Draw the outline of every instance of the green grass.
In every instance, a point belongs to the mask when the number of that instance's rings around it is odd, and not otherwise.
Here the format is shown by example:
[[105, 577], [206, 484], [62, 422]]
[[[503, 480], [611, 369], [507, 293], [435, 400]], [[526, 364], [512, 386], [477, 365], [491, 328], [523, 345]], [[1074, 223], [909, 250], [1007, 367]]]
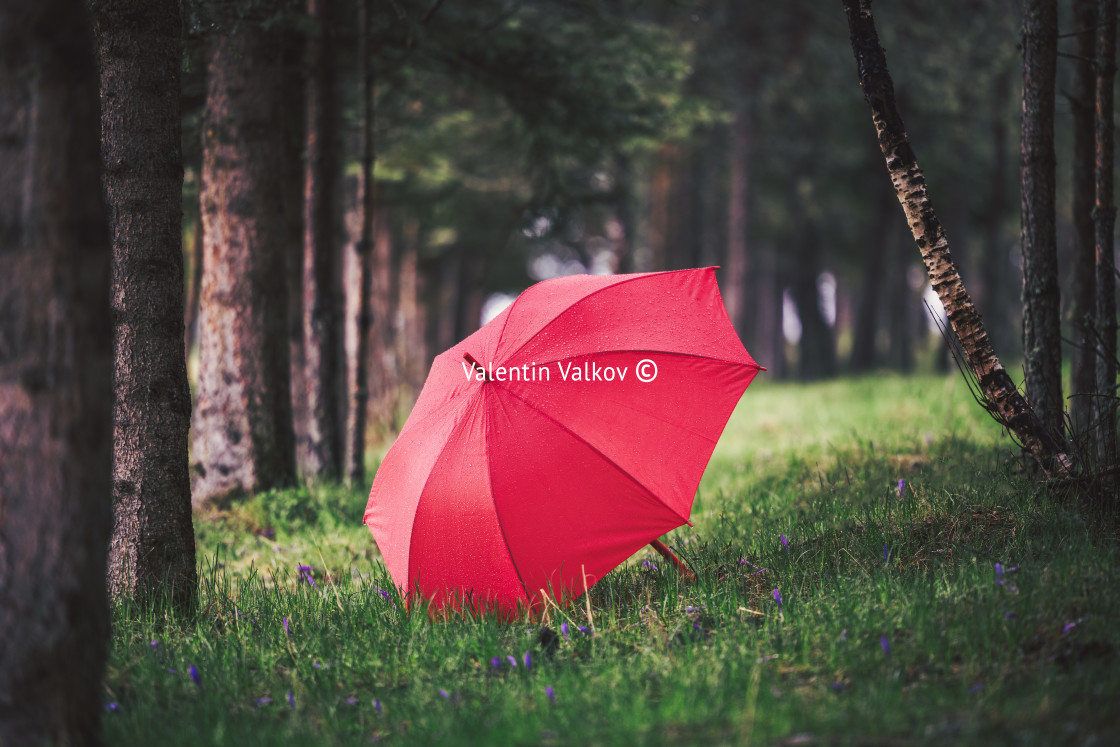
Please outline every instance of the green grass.
[[[878, 376], [807, 386], [759, 383], [748, 391], [722, 439], [699, 491], [691, 527], [667, 537], [699, 573], [694, 586], [642, 565], [643, 552], [591, 589], [592, 621], [581, 602], [551, 615], [551, 629], [567, 621], [572, 631], [551, 654], [539, 642], [541, 624], [462, 618], [435, 623], [377, 592], [392, 587], [361, 518], [366, 491], [298, 490], [262, 495], [198, 522], [202, 582], [200, 612], [192, 616], [118, 608], [104, 699], [120, 706], [104, 717], [107, 743], [144, 745], [415, 744], [640, 744], [852, 743], [857, 744], [1117, 743], [1120, 731], [1113, 709], [1120, 696], [1116, 531], [1019, 476], [1012, 445], [971, 399], [959, 378]], [[299, 563], [315, 566], [315, 589], [297, 576]], [[201, 675], [201, 688], [187, 674], [192, 663]], [[1018, 570], [996, 578], [995, 563]], [[594, 636], [575, 630], [593, 622]]]

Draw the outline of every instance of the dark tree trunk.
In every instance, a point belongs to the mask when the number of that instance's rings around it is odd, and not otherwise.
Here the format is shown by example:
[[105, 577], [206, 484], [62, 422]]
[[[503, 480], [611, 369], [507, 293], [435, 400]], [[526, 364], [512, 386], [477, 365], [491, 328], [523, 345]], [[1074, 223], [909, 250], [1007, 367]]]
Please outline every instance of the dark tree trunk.
[[11, 0], [0, 7], [0, 459], [0, 745], [94, 745], [100, 743], [101, 686], [110, 629], [106, 590], [107, 546], [112, 527], [112, 331], [110, 319], [110, 240], [100, 181], [98, 84], [90, 21], [83, 2], [60, 0]]
[[1072, 327], [1074, 339], [1071, 354], [1071, 388], [1070, 411], [1074, 433], [1080, 435], [1085, 433], [1091, 419], [1092, 407], [1091, 393], [1096, 389], [1095, 342], [1092, 323], [1096, 310], [1096, 302], [1093, 210], [1095, 198], [1094, 174], [1095, 158], [1094, 106], [1096, 73], [1092, 61], [1096, 53], [1096, 0], [1073, 0], [1074, 26], [1077, 31], [1074, 41], [1075, 73], [1069, 99], [1072, 117], [1073, 141], [1072, 174], [1072, 213], [1073, 231], [1071, 306]]
[[817, 281], [821, 272], [815, 227], [806, 213], [804, 202], [795, 183], [791, 192], [793, 235], [790, 242], [793, 259], [790, 278], [790, 288], [802, 327], [802, 333], [799, 345], [799, 377], [804, 380], [815, 380], [835, 376], [837, 372], [835, 342], [832, 330], [822, 312]]
[[374, 154], [372, 133], [373, 115], [373, 70], [370, 58], [370, 24], [372, 16], [372, 0], [362, 0], [359, 11], [359, 62], [361, 73], [359, 132], [361, 167], [358, 178], [358, 194], [357, 205], [360, 215], [360, 235], [356, 244], [358, 273], [357, 332], [353, 369], [354, 373], [349, 431], [350, 435], [348, 478], [351, 485], [366, 485], [365, 462], [367, 419], [369, 397], [368, 374], [372, 325], [371, 302], [375, 193], [373, 179]]
[[307, 11], [316, 28], [307, 36], [307, 63], [306, 106], [307, 112], [304, 186], [303, 283], [303, 322], [306, 400], [308, 411], [304, 479], [333, 482], [342, 478], [344, 453], [345, 352], [343, 346], [343, 309], [341, 258], [335, 235], [335, 198], [337, 175], [337, 149], [333, 15], [331, 0], [308, 0]]
[[202, 194], [204, 233], [204, 274], [202, 287], [200, 380], [198, 401], [194, 416], [193, 499], [195, 504], [294, 483], [295, 477], [287, 322], [287, 287], [282, 269], [290, 233], [284, 217], [285, 131], [277, 123], [283, 121], [284, 83], [281, 63], [282, 41], [252, 22], [243, 22], [236, 31], [215, 37], [209, 55], [206, 111], [204, 116]]
[[752, 135], [751, 113], [749, 103], [743, 101], [737, 109], [731, 129], [731, 140], [729, 156], [730, 179], [728, 201], [728, 228], [724, 290], [723, 294], [730, 320], [742, 339], [752, 336], [747, 333], [753, 328], [756, 314], [749, 313], [748, 309], [757, 308], [756, 299], [750, 296], [748, 288], [748, 249], [749, 245], [748, 230], [748, 198], [750, 187], [750, 154]]
[[1055, 227], [1054, 103], [1057, 41], [1057, 0], [1026, 0], [1024, 11], [1023, 52], [1023, 86], [1020, 154], [1020, 177], [1022, 190], [1023, 322], [1025, 384], [1026, 395], [1043, 425], [1056, 435], [1063, 427], [1061, 373], [1060, 304]]
[[870, 0], [843, 0], [861, 87], [870, 106], [880, 146], [898, 198], [934, 289], [945, 307], [949, 323], [975, 376], [986, 407], [995, 419], [1010, 430], [1039, 462], [1048, 468], [1052, 461], [1057, 461], [1057, 472], [1069, 472], [1070, 461], [1061, 442], [1042, 423], [1018, 390], [995, 354], [983, 324], [964, 286], [950, 252], [947, 238], [928, 197], [924, 176], [917, 162], [895, 102], [894, 89], [874, 24]]
[[1010, 101], [1010, 73], [1004, 73], [996, 77], [992, 94], [992, 108], [994, 112], [991, 129], [993, 160], [989, 180], [990, 190], [984, 212], [984, 250], [981, 265], [981, 284], [982, 296], [978, 305], [983, 311], [987, 328], [994, 350], [1007, 350], [1019, 345], [1008, 310], [1014, 305], [1010, 301], [1012, 289], [1008, 276], [1010, 242], [1004, 231], [1003, 219], [1008, 201], [1009, 166], [1007, 112]]
[[1116, 408], [1116, 384], [1117, 368], [1116, 273], [1113, 238], [1116, 212], [1114, 197], [1114, 89], [1116, 49], [1117, 0], [1101, 0], [1099, 7], [1099, 33], [1097, 51], [1098, 66], [1096, 88], [1095, 248], [1096, 262], [1096, 325], [1098, 333], [1096, 383], [1097, 391], [1095, 417], [1098, 424], [1097, 443], [1098, 455], [1102, 464], [1111, 466], [1117, 457]]
[[165, 593], [180, 609], [191, 606], [197, 586], [188, 458], [188, 436], [191, 406], [183, 341], [184, 279], [182, 244], [182, 199], [181, 121], [178, 83], [181, 64], [181, 27], [178, 0], [104, 0], [96, 5], [100, 70], [102, 154], [105, 167], [103, 182], [110, 213], [113, 249], [112, 280], [115, 367], [113, 491], [114, 525], [107, 576], [111, 593], [149, 603]]
[[402, 322], [398, 350], [401, 374], [401, 382], [407, 384], [410, 391], [405, 396], [413, 399], [421, 388], [429, 368], [430, 355], [426, 331], [428, 318], [424, 301], [425, 279], [421, 273], [418, 254], [419, 234], [418, 224], [414, 219], [404, 220], [398, 277], [398, 308]]
[[616, 186], [615, 190], [616, 198], [614, 208], [617, 231], [611, 236], [614, 259], [614, 271], [618, 273], [634, 273], [634, 259], [635, 223], [633, 204], [633, 167], [629, 158], [621, 153], [614, 158]]
[[[889, 249], [895, 245], [896, 227], [893, 220], [893, 201], [891, 192], [884, 187], [880, 191], [880, 197], [877, 204], [875, 225], [878, 229], [869, 239], [866, 245], [862, 277], [862, 289], [854, 328], [850, 367], [853, 372], [862, 372], [874, 369], [878, 363], [877, 340], [881, 307], [880, 302], [883, 292], [883, 277]], [[896, 278], [890, 287], [892, 292], [900, 279]]]

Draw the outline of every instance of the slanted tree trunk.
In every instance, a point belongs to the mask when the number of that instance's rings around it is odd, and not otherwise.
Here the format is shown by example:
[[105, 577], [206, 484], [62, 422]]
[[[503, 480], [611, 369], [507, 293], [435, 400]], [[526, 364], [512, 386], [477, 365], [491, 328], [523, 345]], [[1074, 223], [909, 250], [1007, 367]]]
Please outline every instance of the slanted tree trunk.
[[1095, 154], [1094, 107], [1096, 74], [1093, 63], [1096, 50], [1096, 0], [1074, 0], [1073, 6], [1075, 35], [1074, 40], [1075, 71], [1072, 88], [1068, 97], [1072, 118], [1073, 142], [1072, 167], [1072, 220], [1073, 226], [1071, 312], [1074, 339], [1071, 354], [1071, 389], [1070, 412], [1074, 433], [1080, 436], [1085, 434], [1091, 420], [1092, 404], [1091, 394], [1096, 390], [1096, 344], [1092, 321], [1096, 312], [1094, 237], [1094, 166]]
[[182, 245], [182, 201], [181, 120], [178, 85], [181, 63], [181, 25], [177, 0], [104, 0], [96, 5], [101, 89], [101, 144], [105, 171], [103, 182], [110, 211], [113, 249], [112, 280], [115, 367], [113, 491], [114, 527], [109, 560], [109, 587], [112, 594], [149, 602], [164, 594], [180, 608], [193, 602], [197, 584], [188, 463], [188, 436], [191, 407], [183, 340], [184, 276]]
[[74, 0], [7, 0], [0, 8], [0, 511], [0, 745], [99, 745], [102, 684], [109, 632], [106, 578], [107, 546], [112, 527], [112, 329], [110, 319], [110, 241], [100, 182], [98, 83], [90, 22], [84, 3]]
[[373, 70], [370, 57], [370, 24], [372, 16], [372, 0], [362, 0], [359, 10], [359, 63], [361, 70], [361, 104], [359, 120], [359, 133], [361, 168], [358, 177], [358, 209], [360, 213], [360, 235], [356, 247], [358, 258], [358, 284], [357, 341], [355, 353], [352, 405], [350, 411], [350, 440], [348, 478], [351, 485], [364, 485], [366, 481], [365, 466], [366, 437], [369, 390], [367, 383], [370, 352], [373, 237], [374, 201], [373, 166], [374, 156], [372, 132], [373, 118]]
[[1098, 64], [1096, 86], [1095, 250], [1096, 260], [1096, 324], [1098, 336], [1097, 353], [1095, 416], [1098, 426], [1097, 439], [1098, 457], [1103, 465], [1112, 465], [1117, 457], [1116, 408], [1116, 380], [1117, 372], [1116, 273], [1113, 236], [1116, 211], [1114, 197], [1114, 88], [1116, 49], [1117, 0], [1101, 0], [1099, 7], [1099, 31], [1097, 51]]
[[1056, 462], [1056, 472], [1068, 473], [1070, 461], [1061, 442], [1039, 419], [1026, 399], [1020, 394], [996, 355], [980, 318], [964, 286], [950, 252], [947, 238], [927, 194], [924, 176], [916, 161], [906, 130], [895, 103], [894, 88], [874, 23], [870, 0], [843, 0], [861, 87], [870, 106], [880, 146], [898, 198], [926, 267], [932, 286], [945, 307], [950, 326], [956, 336], [970, 368], [976, 377], [985, 406], [997, 421], [1007, 427], [1045, 468]]
[[295, 478], [287, 323], [287, 293], [283, 264], [290, 232], [284, 218], [285, 133], [282, 127], [285, 78], [281, 66], [282, 42], [258, 24], [245, 20], [234, 30], [220, 34], [213, 40], [208, 61], [207, 102], [203, 125], [202, 200], [204, 235], [199, 394], [194, 416], [192, 495], [195, 505], [293, 483]]
[[1031, 402], [1040, 421], [1055, 435], [1063, 428], [1061, 371], [1060, 307], [1055, 225], [1054, 103], [1057, 41], [1057, 0], [1026, 0], [1024, 11], [1023, 52], [1023, 82], [1020, 157], [1020, 175], [1022, 191], [1023, 331], [1026, 398]]
[[337, 176], [337, 149], [333, 12], [331, 0], [308, 0], [307, 11], [316, 28], [307, 37], [308, 77], [306, 87], [307, 114], [304, 186], [303, 289], [303, 322], [306, 400], [308, 409], [305, 478], [316, 481], [337, 481], [342, 477], [345, 448], [345, 354], [343, 346], [343, 308], [341, 258], [335, 235], [335, 200]]

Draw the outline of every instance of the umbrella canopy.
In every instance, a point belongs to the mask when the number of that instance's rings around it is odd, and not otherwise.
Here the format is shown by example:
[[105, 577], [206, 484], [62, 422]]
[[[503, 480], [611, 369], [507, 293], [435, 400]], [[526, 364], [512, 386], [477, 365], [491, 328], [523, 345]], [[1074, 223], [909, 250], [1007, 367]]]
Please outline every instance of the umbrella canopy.
[[729, 416], [759, 368], [741, 344], [724, 309], [712, 268], [672, 272], [606, 276], [568, 276], [535, 284], [490, 323], [436, 358], [413, 411], [376, 473], [364, 519], [373, 534], [391, 576], [403, 593], [424, 595], [437, 609], [448, 604], [513, 612], [537, 604], [544, 593], [555, 599], [574, 598], [648, 542], [687, 522], [701, 476]]

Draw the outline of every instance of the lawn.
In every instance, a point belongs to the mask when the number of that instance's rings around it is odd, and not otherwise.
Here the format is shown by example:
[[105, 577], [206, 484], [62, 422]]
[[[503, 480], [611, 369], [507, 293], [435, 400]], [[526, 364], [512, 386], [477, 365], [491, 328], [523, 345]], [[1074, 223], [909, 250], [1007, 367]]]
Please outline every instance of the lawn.
[[199, 611], [186, 617], [158, 609], [116, 608], [111, 662], [104, 690], [106, 742], [113, 745], [454, 744], [1104, 744], [1120, 742], [1120, 695], [1117, 524], [1087, 515], [1069, 497], [1043, 490], [1022, 476], [1013, 444], [973, 401], [959, 376], [902, 377], [882, 375], [811, 385], [757, 383], [747, 392], [719, 444], [696, 498], [693, 522], [664, 538], [697, 570], [698, 582], [687, 585], [653, 553], [643, 551], [591, 589], [590, 598], [534, 622], [461, 618], [439, 622], [403, 611], [361, 517], [367, 491], [335, 487], [270, 493], [196, 520], [202, 583]]

